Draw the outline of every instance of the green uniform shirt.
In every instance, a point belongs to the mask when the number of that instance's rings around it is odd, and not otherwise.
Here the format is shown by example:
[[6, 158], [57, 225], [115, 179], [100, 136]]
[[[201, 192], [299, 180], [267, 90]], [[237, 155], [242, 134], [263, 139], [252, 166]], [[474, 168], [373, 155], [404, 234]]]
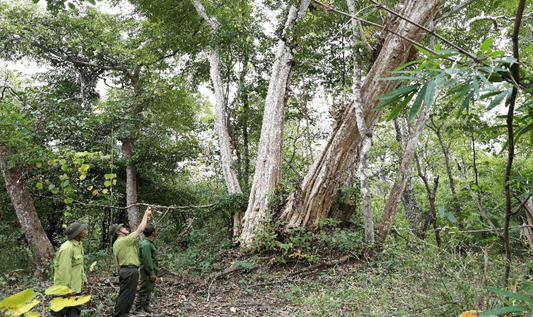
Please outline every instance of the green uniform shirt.
[[66, 286], [77, 293], [81, 292], [83, 285], [87, 280], [84, 270], [84, 253], [82, 243], [75, 240], [69, 240], [62, 244], [56, 255], [54, 262], [54, 285], [58, 286], [59, 285]]
[[133, 231], [132, 233], [125, 237], [120, 237], [114, 242], [113, 247], [113, 251], [114, 255], [118, 262], [120, 266], [134, 265], [138, 267], [140, 263], [137, 254], [136, 244], [137, 242], [137, 237]]
[[138, 255], [141, 264], [140, 268], [145, 271], [149, 275], [155, 275], [156, 272], [159, 271], [159, 267], [157, 265], [158, 258], [156, 248], [153, 242], [146, 238], [141, 241], [138, 251]]

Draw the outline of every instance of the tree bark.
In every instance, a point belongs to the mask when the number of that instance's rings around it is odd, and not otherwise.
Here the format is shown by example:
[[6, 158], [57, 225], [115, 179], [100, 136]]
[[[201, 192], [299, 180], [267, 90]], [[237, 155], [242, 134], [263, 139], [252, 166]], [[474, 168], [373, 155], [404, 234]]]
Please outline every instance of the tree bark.
[[122, 147], [124, 158], [128, 161], [126, 167], [126, 204], [128, 207], [128, 222], [130, 230], [134, 230], [138, 227], [139, 221], [139, 208], [136, 204], [138, 199], [137, 183], [136, 172], [136, 167], [134, 163], [130, 161], [133, 155], [132, 150], [134, 141], [129, 139], [123, 141]]
[[407, 182], [411, 177], [412, 161], [416, 148], [420, 134], [425, 126], [427, 121], [429, 118], [429, 109], [426, 107], [424, 102], [418, 119], [408, 142], [407, 141], [405, 152], [401, 164], [399, 173], [400, 175], [399, 180], [395, 181], [385, 207], [383, 215], [378, 226], [378, 236], [383, 240], [385, 240], [391, 227], [398, 209], [398, 205]]
[[275, 60], [272, 70], [265, 105], [262, 127], [255, 172], [247, 210], [244, 216], [241, 236], [244, 245], [249, 245], [253, 239], [253, 233], [257, 228], [260, 221], [266, 217], [269, 204], [272, 198], [268, 196], [276, 187], [281, 179], [281, 156], [283, 140], [283, 130], [285, 118], [285, 109], [287, 90], [294, 57], [292, 46], [291, 34], [296, 24], [306, 13], [310, 0], [301, 0], [299, 8], [293, 5], [290, 6], [287, 20], [282, 34], [282, 38], [278, 41]]
[[[220, 54], [212, 47], [209, 52], [210, 70], [210, 76], [214, 87], [215, 103], [215, 128], [219, 141], [219, 147], [221, 158], [221, 167], [229, 195], [230, 194], [243, 193], [239, 183], [236, 172], [231, 166], [233, 159], [233, 150], [231, 146], [230, 137], [228, 130], [227, 109], [227, 99], [224, 91], [224, 87], [221, 74], [221, 61]], [[214, 18], [208, 16], [203, 6], [199, 0], [193, 0], [193, 4], [197, 12], [211, 27], [213, 32], [217, 32], [219, 28], [219, 22]], [[242, 218], [241, 213], [234, 213], [233, 220], [234, 232], [234, 236], [237, 236]]]
[[[341, 118], [338, 126], [333, 132], [319, 157], [311, 167], [301, 184], [301, 190], [290, 196], [280, 215], [281, 219], [286, 220], [288, 227], [298, 227], [314, 225], [321, 218], [329, 218], [330, 210], [335, 200], [335, 175], [346, 172], [361, 141], [354, 112], [355, 108], [351, 106]], [[394, 81], [384, 81], [379, 79], [391, 76], [390, 72], [406, 62], [412, 47], [412, 43], [388, 32], [381, 51], [366, 78], [362, 90], [362, 96], [364, 108], [365, 121], [369, 127], [374, 126], [381, 116], [382, 112], [372, 110], [379, 102], [377, 97], [394, 89], [398, 83]], [[426, 25], [433, 17], [436, 11], [436, 1], [410, 0], [405, 3], [401, 14], [422, 25]], [[392, 18], [387, 28], [415, 41], [420, 41], [425, 34], [419, 28], [403, 20]]]
[[[409, 176], [405, 187], [402, 194], [402, 202], [404, 207], [404, 211], [406, 218], [409, 222], [410, 228], [413, 233], [418, 235], [420, 229], [419, 226], [419, 214], [420, 212], [417, 203], [411, 176]], [[397, 117], [393, 120], [395, 129], [397, 141], [404, 145], [404, 135], [407, 135], [403, 132], [410, 129], [403, 129], [399, 122]], [[410, 170], [406, 171], [406, 175], [412, 175], [412, 167]], [[399, 155], [400, 161], [403, 156]]]
[[7, 160], [9, 155], [9, 150], [0, 147], [0, 167], [6, 186], [9, 195], [12, 201], [17, 217], [30, 247], [34, 249], [35, 253], [35, 262], [38, 268], [46, 269], [47, 262], [52, 260], [54, 256], [54, 249], [50, 241], [45, 232], [36, 210], [28, 188], [23, 176], [23, 170], [20, 164], [16, 163], [12, 168], [8, 168]]
[[[352, 45], [354, 49], [353, 55], [354, 59], [353, 80], [353, 105], [360, 137], [362, 141], [360, 147], [360, 157], [358, 171], [360, 182], [360, 187], [363, 210], [363, 215], [365, 231], [365, 242], [369, 245], [373, 245], [375, 241], [373, 216], [371, 204], [371, 195], [369, 181], [370, 174], [369, 165], [369, 159], [371, 150], [373, 130], [374, 126], [367, 127], [364, 116], [363, 103], [361, 95], [361, 57], [357, 46], [361, 39], [361, 35], [357, 29], [360, 25], [356, 19], [351, 18], [352, 28]], [[354, 0], [347, 0], [348, 7], [351, 15], [355, 15], [355, 5]]]

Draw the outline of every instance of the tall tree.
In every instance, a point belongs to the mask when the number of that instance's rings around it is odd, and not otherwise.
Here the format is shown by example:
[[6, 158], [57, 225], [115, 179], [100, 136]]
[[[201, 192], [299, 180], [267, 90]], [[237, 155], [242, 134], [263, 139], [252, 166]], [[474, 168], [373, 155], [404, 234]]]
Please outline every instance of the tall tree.
[[245, 245], [253, 240], [253, 233], [258, 227], [259, 222], [267, 216], [269, 205], [268, 193], [273, 191], [281, 180], [281, 157], [283, 142], [283, 130], [285, 118], [285, 108], [288, 88], [290, 81], [290, 75], [294, 60], [294, 44], [296, 40], [292, 33], [297, 24], [306, 15], [310, 0], [300, 0], [296, 4], [289, 3], [287, 17], [281, 36], [276, 47], [275, 62], [271, 70], [270, 79], [265, 105], [258, 154], [256, 161], [256, 167], [247, 210], [244, 216], [241, 237]]
[[[301, 184], [301, 190], [290, 196], [280, 216], [283, 220], [287, 220], [288, 226], [313, 226], [320, 218], [328, 218], [331, 207], [334, 201], [335, 190], [335, 179], [338, 174], [343, 174], [352, 166], [346, 166], [356, 153], [355, 149], [360, 145], [361, 139], [358, 131], [354, 107], [350, 107], [343, 115], [338, 126], [333, 132], [322, 153], [311, 167]], [[416, 25], [396, 17], [388, 19], [386, 37], [378, 56], [366, 78], [361, 90], [365, 120], [369, 127], [374, 126], [381, 116], [383, 110], [373, 111], [374, 107], [379, 103], [377, 97], [394, 89], [397, 83], [396, 81], [385, 81], [380, 79], [390, 76], [389, 72], [403, 64], [408, 60], [412, 46], [412, 41], [420, 41], [425, 34]], [[399, 13], [420, 25], [426, 25], [433, 17], [436, 11], [436, 1], [409, 0], [405, 2]]]

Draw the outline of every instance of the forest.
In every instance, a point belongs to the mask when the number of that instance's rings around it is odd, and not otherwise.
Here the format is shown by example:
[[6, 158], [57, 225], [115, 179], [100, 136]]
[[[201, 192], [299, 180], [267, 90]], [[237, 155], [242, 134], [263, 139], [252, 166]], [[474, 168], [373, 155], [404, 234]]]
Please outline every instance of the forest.
[[[533, 313], [533, 157], [533, 1], [521, 0], [0, 0], [0, 293], [0, 316], [52, 316], [59, 297], [63, 307], [72, 307], [83, 301], [81, 316], [111, 316], [120, 288], [113, 247], [114, 223], [135, 232], [148, 208], [153, 212], [147, 220], [157, 228], [158, 273], [151, 301], [154, 316], [527, 316]], [[72, 301], [54, 288], [54, 258], [67, 238], [66, 229], [74, 222], [88, 224], [83, 240], [83, 267], [89, 283]]]

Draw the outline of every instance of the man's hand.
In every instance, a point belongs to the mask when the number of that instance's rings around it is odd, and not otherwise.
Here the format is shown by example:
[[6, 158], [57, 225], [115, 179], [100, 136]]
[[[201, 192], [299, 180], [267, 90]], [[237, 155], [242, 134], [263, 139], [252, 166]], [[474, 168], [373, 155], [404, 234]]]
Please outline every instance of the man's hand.
[[155, 282], [157, 278], [156, 275], [151, 275], [150, 277], [150, 281]]
[[148, 206], [148, 207], [145, 212], [145, 215], [150, 216], [152, 214], [151, 210], [151, 206]]

